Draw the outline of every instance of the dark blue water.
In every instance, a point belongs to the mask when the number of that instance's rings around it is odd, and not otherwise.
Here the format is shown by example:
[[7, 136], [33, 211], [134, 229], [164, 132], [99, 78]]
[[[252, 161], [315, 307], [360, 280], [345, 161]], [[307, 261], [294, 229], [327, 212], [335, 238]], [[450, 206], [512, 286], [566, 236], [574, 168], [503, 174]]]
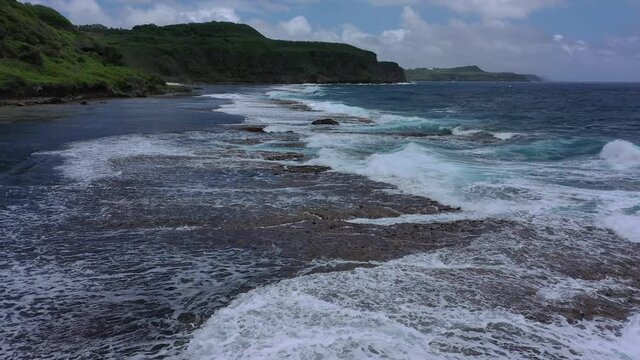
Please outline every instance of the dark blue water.
[[470, 128], [482, 125], [484, 130], [498, 132], [521, 132], [529, 134], [540, 133], [540, 138], [557, 137], [598, 141], [603, 145], [612, 140], [622, 139], [636, 143], [640, 143], [640, 104], [637, 100], [640, 96], [640, 84], [590, 84], [522, 83], [511, 84], [489, 83], [419, 83], [405, 86], [372, 87], [334, 86], [315, 98], [370, 109], [374, 109], [406, 116], [417, 116], [441, 121], [447, 124]]

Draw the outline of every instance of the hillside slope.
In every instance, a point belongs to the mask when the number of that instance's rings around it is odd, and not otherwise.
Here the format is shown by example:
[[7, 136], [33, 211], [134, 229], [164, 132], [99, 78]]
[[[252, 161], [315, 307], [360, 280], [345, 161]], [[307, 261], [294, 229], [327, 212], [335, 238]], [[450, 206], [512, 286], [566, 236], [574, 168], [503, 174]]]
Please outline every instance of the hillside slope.
[[160, 76], [165, 79], [176, 81], [243, 83], [371, 83], [400, 82], [406, 80], [403, 70], [395, 63], [378, 62], [375, 54], [349, 45], [332, 43], [279, 41], [269, 39], [247, 25], [219, 22], [173, 25], [161, 27], [153, 25], [136, 26], [132, 30], [108, 29], [96, 25], [80, 28], [122, 52], [124, 64]]
[[88, 96], [140, 95], [161, 90], [164, 86], [160, 79], [120, 65], [121, 54], [115, 48], [104, 45], [88, 36], [77, 31], [67, 19], [54, 10], [45, 6], [24, 4], [11, 0], [0, 0], [0, 98], [9, 98], [44, 96], [54, 96], [58, 97], [79, 95]]
[[542, 81], [537, 75], [531, 75], [511, 73], [495, 73], [487, 72], [476, 66], [466, 66], [454, 68], [426, 68], [412, 69], [404, 70], [409, 81], [477, 81], [500, 82], [523, 82]]

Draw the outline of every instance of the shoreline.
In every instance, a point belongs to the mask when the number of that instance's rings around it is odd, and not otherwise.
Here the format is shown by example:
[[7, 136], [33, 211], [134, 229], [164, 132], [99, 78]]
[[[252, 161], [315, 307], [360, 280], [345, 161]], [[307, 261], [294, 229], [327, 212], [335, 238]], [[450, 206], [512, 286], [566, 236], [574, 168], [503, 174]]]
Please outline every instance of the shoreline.
[[187, 95], [193, 94], [200, 87], [193, 85], [185, 85], [181, 84], [176, 86], [168, 85], [163, 92], [149, 92], [125, 94], [95, 93], [74, 94], [74, 95], [28, 97], [6, 98], [0, 98], [0, 107], [7, 106], [23, 107], [26, 106], [47, 105], [69, 104], [85, 102], [90, 100], [95, 101], [114, 99], [143, 98], [148, 97], [174, 96]]

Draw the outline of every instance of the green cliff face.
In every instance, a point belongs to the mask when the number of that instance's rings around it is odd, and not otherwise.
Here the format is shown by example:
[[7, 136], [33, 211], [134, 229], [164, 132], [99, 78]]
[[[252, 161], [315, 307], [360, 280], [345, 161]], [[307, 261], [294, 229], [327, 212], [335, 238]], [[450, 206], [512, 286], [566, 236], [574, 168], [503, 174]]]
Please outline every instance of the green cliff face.
[[160, 79], [153, 76], [144, 75], [139, 71], [118, 65], [120, 56], [117, 49], [104, 45], [77, 31], [68, 20], [53, 9], [38, 5], [22, 4], [14, 0], [0, 0], [0, 97], [63, 96], [85, 95], [104, 96], [142, 94], [159, 90], [163, 85]]
[[121, 50], [124, 64], [175, 81], [219, 82], [234, 83], [358, 83], [377, 83], [405, 81], [403, 70], [396, 64], [378, 62], [374, 53], [358, 49], [349, 45], [329, 43], [280, 41], [268, 39], [247, 25], [219, 22], [176, 25], [160, 27], [153, 25], [136, 26], [131, 30], [119, 30], [90, 27], [82, 28], [107, 44]]
[[406, 70], [406, 75], [409, 81], [476, 81], [499, 82], [523, 82], [542, 81], [537, 75], [530, 75], [510, 73], [492, 73], [484, 71], [477, 66], [464, 66], [466, 67], [448, 68], [433, 68], [429, 69], [423, 68]]
[[22, 4], [14, 0], [0, 0], [0, 98], [13, 98], [43, 96], [89, 96], [140, 95], [162, 91], [166, 80], [196, 82], [223, 83], [341, 83], [354, 82], [375, 83], [406, 81], [404, 71], [395, 63], [378, 62], [374, 53], [343, 44], [281, 41], [268, 39], [247, 25], [218, 22], [176, 25], [161, 27], [153, 25], [137, 26], [131, 30], [111, 29], [98, 25], [76, 27], [55, 10], [39, 5]]

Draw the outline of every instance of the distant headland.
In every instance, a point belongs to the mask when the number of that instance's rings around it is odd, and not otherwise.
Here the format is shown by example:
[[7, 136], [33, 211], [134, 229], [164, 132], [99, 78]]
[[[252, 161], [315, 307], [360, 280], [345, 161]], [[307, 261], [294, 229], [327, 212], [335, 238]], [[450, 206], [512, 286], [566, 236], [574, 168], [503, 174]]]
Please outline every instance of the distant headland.
[[424, 68], [410, 69], [404, 70], [409, 81], [475, 81], [498, 82], [533, 82], [542, 81], [542, 79], [536, 75], [526, 74], [519, 74], [507, 72], [494, 73], [485, 71], [477, 66], [463, 66], [465, 67], [445, 68]]

